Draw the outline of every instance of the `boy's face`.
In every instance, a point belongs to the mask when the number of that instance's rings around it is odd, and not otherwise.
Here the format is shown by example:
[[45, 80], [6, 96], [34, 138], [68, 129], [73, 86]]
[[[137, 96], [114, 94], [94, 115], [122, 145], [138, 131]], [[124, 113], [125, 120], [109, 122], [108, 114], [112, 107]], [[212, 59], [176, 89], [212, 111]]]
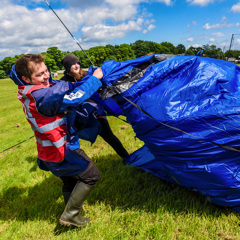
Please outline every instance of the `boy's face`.
[[24, 81], [33, 85], [43, 85], [49, 87], [49, 79], [50, 75], [48, 70], [44, 62], [35, 64], [37, 63], [29, 62], [31, 63], [29, 63], [32, 69], [34, 70], [31, 76], [31, 79], [28, 78], [23, 76], [22, 78]]

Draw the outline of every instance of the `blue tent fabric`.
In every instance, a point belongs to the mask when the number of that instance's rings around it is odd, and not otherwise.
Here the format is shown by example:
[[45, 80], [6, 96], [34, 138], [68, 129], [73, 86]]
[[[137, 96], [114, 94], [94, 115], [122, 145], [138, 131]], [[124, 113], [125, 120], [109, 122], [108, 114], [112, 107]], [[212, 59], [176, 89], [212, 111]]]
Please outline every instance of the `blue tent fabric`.
[[[144, 146], [132, 154], [126, 159], [127, 163], [152, 173], [161, 178], [201, 193], [210, 201], [221, 206], [231, 207], [240, 212], [240, 99], [240, 67], [235, 64], [220, 60], [196, 56], [182, 56], [152, 55], [119, 63], [114, 61], [106, 61], [102, 67], [104, 73], [103, 82], [104, 86], [99, 95], [104, 99], [111, 97], [115, 100], [135, 132], [137, 137], [144, 142]], [[126, 97], [153, 117], [151, 117], [122, 97]], [[234, 148], [235, 150], [226, 149], [216, 144]], [[106, 89], [110, 90], [110, 95]]]

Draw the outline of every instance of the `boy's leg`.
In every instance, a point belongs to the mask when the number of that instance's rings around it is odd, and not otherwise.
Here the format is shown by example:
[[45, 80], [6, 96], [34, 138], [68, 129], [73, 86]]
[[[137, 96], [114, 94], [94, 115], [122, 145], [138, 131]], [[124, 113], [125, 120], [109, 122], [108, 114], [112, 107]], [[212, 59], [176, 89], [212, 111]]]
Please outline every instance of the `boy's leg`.
[[74, 178], [71, 176], [64, 176], [60, 177], [63, 182], [62, 191], [62, 192], [64, 199], [65, 205], [66, 205], [71, 194], [75, 186], [78, 181], [78, 180]]
[[[67, 226], [74, 225], [72, 226], [80, 227], [85, 225], [91, 220], [82, 216], [82, 206], [92, 189], [100, 178], [100, 174], [97, 168], [92, 161], [85, 153], [82, 149], [79, 149], [75, 151], [85, 160], [89, 161], [89, 165], [85, 171], [76, 175], [70, 176], [70, 178], [72, 178], [77, 181], [68, 200], [64, 211], [60, 218], [60, 224]], [[68, 183], [69, 183], [69, 188], [67, 189], [71, 189], [71, 183], [75, 182], [70, 180]], [[67, 179], [66, 177], [65, 180]]]

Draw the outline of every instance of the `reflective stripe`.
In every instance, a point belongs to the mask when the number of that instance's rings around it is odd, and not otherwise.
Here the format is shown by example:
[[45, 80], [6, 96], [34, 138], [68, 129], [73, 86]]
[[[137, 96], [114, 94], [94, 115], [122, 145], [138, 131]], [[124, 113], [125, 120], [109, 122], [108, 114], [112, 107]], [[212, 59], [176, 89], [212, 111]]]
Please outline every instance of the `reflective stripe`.
[[26, 108], [27, 112], [28, 118], [32, 118], [32, 115], [29, 108], [30, 100], [26, 95], [26, 93], [34, 86], [26, 86], [23, 90], [22, 95], [25, 100], [24, 104]]
[[60, 139], [59, 140], [55, 142], [51, 142], [50, 140], [43, 140], [43, 141], [39, 138], [35, 136], [37, 141], [38, 141], [39, 145], [40, 143], [42, 147], [46, 147], [53, 146], [57, 148], [61, 147], [62, 146], [63, 146], [67, 139], [67, 136], [66, 135]]
[[28, 116], [28, 118], [32, 118], [32, 115], [29, 108], [30, 100], [31, 99], [25, 98], [25, 100], [24, 104], [26, 108]]
[[26, 86], [23, 90], [22, 93], [25, 97], [27, 92], [27, 91], [34, 87], [33, 85], [28, 85], [30, 86]]
[[29, 118], [29, 119], [32, 123], [34, 126], [35, 130], [39, 132], [40, 133], [44, 133], [54, 129], [64, 124], [65, 124], [65, 122], [64, 118], [59, 118], [61, 119], [56, 120], [53, 122], [47, 124], [43, 126], [39, 127], [38, 126], [36, 122], [35, 118], [31, 117], [33, 118]]
[[[66, 126], [65, 120], [63, 114], [59, 114], [53, 117], [46, 117], [38, 112], [35, 101], [34, 97], [32, 96], [32, 92], [43, 87], [39, 86], [26, 86], [23, 88], [19, 88], [19, 99], [23, 105], [23, 109], [27, 119], [29, 122], [34, 132], [37, 143], [38, 157], [44, 161], [61, 162], [64, 158], [64, 146], [67, 141]], [[59, 129], [64, 136], [61, 135], [59, 140], [58, 138], [59, 134]], [[41, 140], [45, 138], [47, 140]], [[36, 118], [34, 117], [36, 114]]]
[[35, 126], [36, 124], [36, 122], [35, 121], [31, 121], [30, 118], [32, 118], [32, 115], [29, 108], [30, 103], [30, 99], [26, 96], [26, 94], [30, 89], [34, 87], [35, 86], [26, 86], [23, 90], [23, 94], [22, 92], [23, 97], [25, 100], [24, 104], [26, 108], [27, 112], [28, 118]]
[[61, 125], [65, 124], [65, 122], [64, 117], [54, 121], [54, 122], [46, 124], [46, 125], [39, 127], [37, 123], [35, 118], [32, 115], [30, 111], [29, 104], [30, 106], [30, 100], [26, 95], [27, 91], [31, 89], [34, 86], [26, 86], [23, 92], [23, 93], [25, 100], [24, 104], [26, 108], [29, 121], [33, 124], [35, 130], [41, 133], [44, 133], [54, 129], [55, 128]]

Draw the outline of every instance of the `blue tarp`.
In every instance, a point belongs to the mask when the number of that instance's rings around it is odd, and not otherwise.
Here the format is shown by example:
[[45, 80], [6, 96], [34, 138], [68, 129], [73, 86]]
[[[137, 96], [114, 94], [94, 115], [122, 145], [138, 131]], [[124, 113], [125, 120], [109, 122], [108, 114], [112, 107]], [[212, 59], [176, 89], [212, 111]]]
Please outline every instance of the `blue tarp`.
[[[127, 159], [127, 163], [152, 173], [161, 178], [199, 192], [205, 195], [207, 199], [218, 205], [231, 207], [240, 212], [240, 101], [240, 67], [235, 64], [220, 60], [194, 56], [171, 56], [153, 55], [118, 63], [114, 61], [106, 61], [102, 67], [104, 74], [103, 82], [105, 86], [100, 93], [102, 99], [111, 97], [116, 100], [127, 120], [131, 125], [138, 138], [144, 142], [144, 146], [135, 152]], [[132, 101], [149, 114], [148, 115], [121, 97], [118, 93]], [[235, 149], [227, 149], [217, 144], [234, 148]]]

